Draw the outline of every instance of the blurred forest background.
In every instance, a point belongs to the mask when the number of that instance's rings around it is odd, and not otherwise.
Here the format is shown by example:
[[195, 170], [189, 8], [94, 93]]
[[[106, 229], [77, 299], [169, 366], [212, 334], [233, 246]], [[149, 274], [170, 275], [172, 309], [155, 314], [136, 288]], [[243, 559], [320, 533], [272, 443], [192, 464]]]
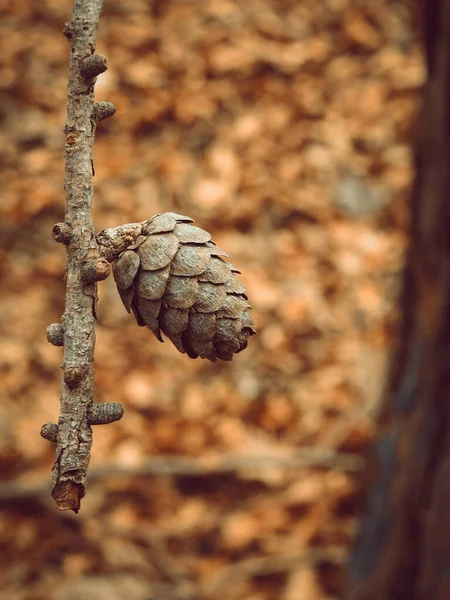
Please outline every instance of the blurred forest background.
[[62, 353], [46, 341], [45, 328], [63, 314], [65, 251], [51, 239], [51, 228], [64, 217], [63, 181], [68, 44], [61, 32], [73, 9], [70, 0], [0, 0], [0, 265], [2, 285], [0, 307], [0, 595], [7, 600], [154, 600], [329, 600], [341, 597], [345, 584], [345, 564], [357, 522], [365, 452], [375, 433], [374, 421], [396, 332], [396, 303], [408, 234], [408, 199], [413, 177], [412, 147], [425, 71], [414, 2], [343, 0], [105, 0], [96, 50], [107, 57], [110, 69], [98, 78], [96, 99], [114, 102], [118, 113], [99, 125], [95, 147], [94, 220], [98, 230], [173, 210], [193, 217], [230, 256], [248, 290], [258, 334], [232, 363], [214, 364], [180, 355], [170, 343], [160, 344], [124, 310], [111, 278], [100, 285], [95, 376], [97, 401], [120, 401], [126, 409], [121, 422], [95, 430], [89, 486], [79, 514], [58, 513], [49, 495], [54, 448], [38, 434], [42, 423], [57, 420]]

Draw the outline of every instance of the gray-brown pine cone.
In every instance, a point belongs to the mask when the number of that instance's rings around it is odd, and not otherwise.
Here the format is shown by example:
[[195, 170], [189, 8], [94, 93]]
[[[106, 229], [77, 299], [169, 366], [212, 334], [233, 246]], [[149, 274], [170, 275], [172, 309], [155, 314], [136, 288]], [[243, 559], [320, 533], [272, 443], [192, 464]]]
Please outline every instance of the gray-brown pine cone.
[[114, 276], [119, 293], [128, 312], [133, 312], [139, 325], [148, 327], [162, 343], [161, 329], [179, 351], [193, 358], [206, 358], [214, 362], [218, 359], [232, 360], [233, 355], [246, 348], [248, 339], [255, 331], [252, 319], [248, 311], [249, 306], [245, 287], [234, 275], [240, 272], [223, 258], [228, 255], [212, 242], [210, 234], [191, 224], [194, 219], [174, 213], [166, 213], [153, 216], [146, 226], [143, 234], [114, 263]]

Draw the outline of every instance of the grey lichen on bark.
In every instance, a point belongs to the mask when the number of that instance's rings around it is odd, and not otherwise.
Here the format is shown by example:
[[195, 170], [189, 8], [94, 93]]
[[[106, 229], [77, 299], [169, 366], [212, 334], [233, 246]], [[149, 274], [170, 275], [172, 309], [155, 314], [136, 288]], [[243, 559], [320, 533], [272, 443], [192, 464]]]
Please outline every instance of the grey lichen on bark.
[[[64, 186], [66, 197], [65, 224], [58, 224], [53, 236], [67, 245], [66, 281], [66, 305], [63, 317], [64, 345], [63, 373], [58, 424], [47, 424], [43, 429], [43, 436], [56, 442], [56, 459], [53, 472], [53, 495], [58, 509], [78, 512], [81, 499], [85, 494], [92, 439], [91, 421], [88, 414], [93, 411], [94, 387], [95, 304], [97, 295], [96, 269], [103, 272], [97, 279], [102, 279], [109, 268], [98, 252], [90, 211], [92, 198], [93, 148], [97, 118], [95, 112], [94, 92], [95, 80], [92, 75], [106, 69], [106, 60], [102, 57], [95, 59], [96, 34], [103, 0], [74, 0], [72, 21], [66, 25], [64, 32], [70, 43], [70, 63], [69, 67], [65, 157], [65, 175]], [[95, 255], [99, 256], [97, 262], [92, 259]]]

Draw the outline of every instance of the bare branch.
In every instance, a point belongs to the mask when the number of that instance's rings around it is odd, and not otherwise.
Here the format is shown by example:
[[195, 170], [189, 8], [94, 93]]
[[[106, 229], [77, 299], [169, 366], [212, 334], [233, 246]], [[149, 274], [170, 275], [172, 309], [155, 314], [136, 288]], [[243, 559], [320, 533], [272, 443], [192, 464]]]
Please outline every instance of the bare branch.
[[218, 572], [206, 577], [201, 590], [208, 596], [217, 594], [221, 590], [226, 589], [230, 582], [235, 582], [240, 579], [244, 579], [278, 573], [283, 573], [295, 570], [307, 565], [316, 565], [320, 563], [328, 563], [340, 565], [344, 564], [347, 557], [347, 549], [337, 546], [319, 547], [302, 552], [293, 553], [270, 556], [247, 558], [241, 561], [223, 568]]
[[[247, 471], [257, 474], [271, 468], [276, 468], [281, 470], [314, 468], [333, 469], [351, 473], [360, 473], [365, 462], [357, 455], [332, 451], [326, 448], [316, 447], [295, 450], [286, 454], [270, 453], [263, 455], [243, 455], [229, 454], [198, 458], [169, 455], [154, 456], [147, 460], [135, 465], [124, 465], [114, 462], [101, 464], [91, 469], [89, 480], [93, 483], [105, 477], [115, 476], [132, 477], [169, 475], [178, 476], [206, 477], [215, 474], [237, 474]], [[9, 500], [29, 495], [39, 496], [47, 493], [47, 481], [41, 481], [30, 484], [28, 476], [23, 479], [28, 483], [12, 482], [0, 483], [0, 500]], [[41, 429], [42, 437], [56, 443], [58, 425], [47, 422]], [[93, 410], [88, 413], [91, 419], [98, 410], [108, 413], [118, 410], [121, 405], [117, 403], [93, 404]]]
[[96, 34], [103, 0], [74, 0], [72, 21], [65, 26], [64, 32], [70, 43], [70, 59], [68, 89], [68, 109], [66, 126], [65, 173], [64, 187], [66, 194], [65, 223], [55, 225], [52, 235], [56, 240], [65, 244], [67, 248], [66, 283], [66, 305], [61, 326], [51, 325], [46, 332], [50, 343], [64, 346], [63, 375], [61, 394], [61, 409], [58, 425], [46, 424], [41, 432], [44, 437], [56, 442], [56, 458], [52, 493], [58, 509], [78, 511], [85, 491], [92, 438], [91, 422], [88, 415], [93, 405], [93, 367], [95, 336], [95, 306], [97, 295], [97, 282], [109, 275], [109, 264], [99, 255], [90, 213], [92, 194], [93, 160], [93, 146], [97, 121], [94, 98], [95, 76], [107, 69], [106, 59], [95, 54]]

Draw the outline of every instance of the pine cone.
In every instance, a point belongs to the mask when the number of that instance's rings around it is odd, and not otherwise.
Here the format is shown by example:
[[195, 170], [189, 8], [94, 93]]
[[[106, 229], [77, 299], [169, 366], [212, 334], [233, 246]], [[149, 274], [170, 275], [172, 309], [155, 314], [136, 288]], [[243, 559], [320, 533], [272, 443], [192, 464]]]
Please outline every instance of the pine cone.
[[217, 358], [231, 361], [234, 354], [246, 349], [248, 337], [256, 332], [250, 315], [245, 286], [234, 276], [240, 272], [223, 258], [228, 255], [212, 242], [210, 234], [192, 225], [193, 219], [170, 212], [153, 216], [145, 227], [144, 232], [116, 261], [114, 267], [114, 276], [119, 293], [128, 312], [133, 311], [138, 325], [148, 327], [162, 343], [161, 329], [179, 351], [193, 358], [202, 357], [215, 362]]

